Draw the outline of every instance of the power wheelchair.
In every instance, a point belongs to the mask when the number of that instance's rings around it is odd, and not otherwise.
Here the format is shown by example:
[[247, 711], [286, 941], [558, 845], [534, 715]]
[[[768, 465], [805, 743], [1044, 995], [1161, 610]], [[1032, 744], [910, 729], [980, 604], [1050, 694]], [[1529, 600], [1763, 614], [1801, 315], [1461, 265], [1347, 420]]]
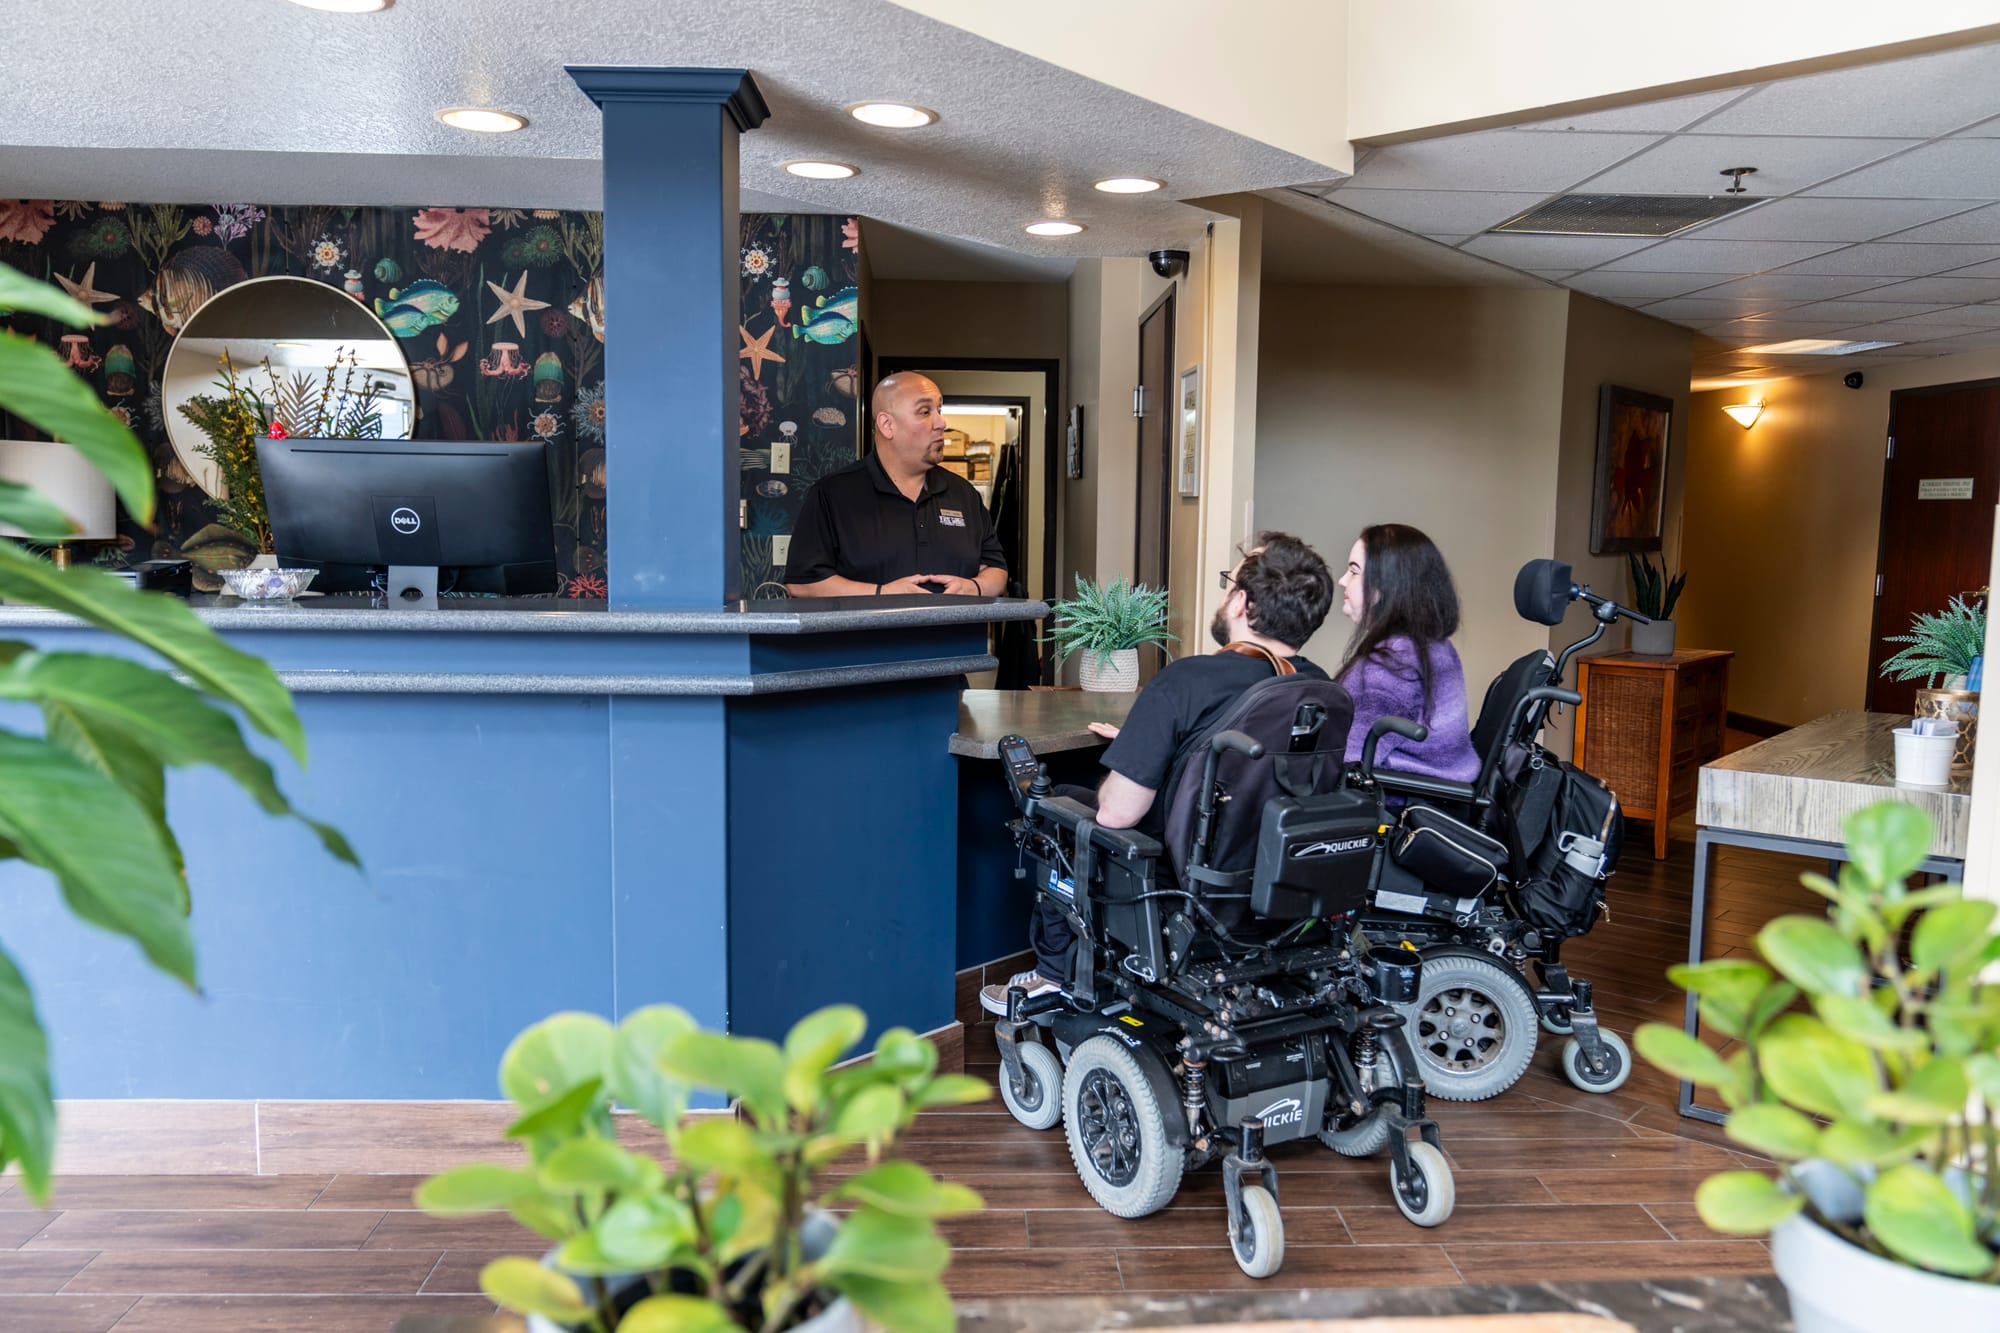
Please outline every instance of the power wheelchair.
[[1572, 582], [1568, 563], [1539, 559], [1522, 567], [1515, 584], [1515, 609], [1524, 619], [1551, 627], [1561, 623], [1572, 600], [1591, 607], [1595, 630], [1554, 657], [1542, 649], [1515, 660], [1489, 687], [1471, 736], [1482, 767], [1473, 784], [1459, 784], [1380, 768], [1356, 780], [1424, 815], [1433, 810], [1445, 815], [1414, 835], [1447, 839], [1467, 853], [1464, 875], [1444, 883], [1412, 871], [1394, 853], [1410, 835], [1411, 816], [1405, 813], [1358, 926], [1373, 941], [1412, 944], [1424, 959], [1420, 994], [1408, 1014], [1419, 1069], [1432, 1095], [1447, 1100], [1484, 1100], [1516, 1083], [1533, 1061], [1539, 1028], [1566, 1037], [1561, 1062], [1565, 1075], [1580, 1090], [1605, 1094], [1623, 1085], [1633, 1066], [1625, 1040], [1596, 1021], [1590, 981], [1570, 975], [1559, 952], [1565, 939], [1587, 932], [1603, 909], [1602, 886], [1616, 865], [1619, 821], [1615, 805], [1597, 842], [1606, 843], [1591, 871], [1598, 888], [1567, 923], [1523, 908], [1536, 829], [1525, 829], [1517, 792], [1541, 765], [1557, 763], [1536, 742], [1552, 705], [1580, 703], [1580, 696], [1561, 685], [1570, 662], [1621, 617], [1645, 623], [1645, 618]]
[[[1452, 1214], [1456, 1190], [1405, 1029], [1404, 1008], [1417, 998], [1422, 962], [1415, 948], [1360, 949], [1350, 923], [1369, 898], [1384, 822], [1377, 792], [1348, 786], [1343, 761], [1353, 702], [1337, 683], [1288, 675], [1253, 685], [1185, 755], [1164, 793], [1167, 844], [1134, 830], [1103, 828], [1088, 805], [1054, 794], [1045, 771], [1021, 737], [1004, 738], [999, 750], [1017, 802], [1018, 875], [1062, 908], [1079, 937], [1070, 988], [1033, 998], [1016, 986], [996, 1030], [1003, 1101], [1021, 1123], [1042, 1130], [1063, 1122], [1073, 1161], [1088, 1192], [1111, 1213], [1136, 1219], [1168, 1204], [1188, 1167], [1222, 1163], [1230, 1247], [1243, 1272], [1258, 1278], [1277, 1272], [1285, 1253], [1278, 1172], [1265, 1147], [1315, 1136], [1335, 1151], [1362, 1158], [1389, 1148], [1392, 1197], [1417, 1226], [1436, 1227]], [[1368, 738], [1369, 755], [1385, 732], [1421, 733], [1415, 723], [1384, 718]]]

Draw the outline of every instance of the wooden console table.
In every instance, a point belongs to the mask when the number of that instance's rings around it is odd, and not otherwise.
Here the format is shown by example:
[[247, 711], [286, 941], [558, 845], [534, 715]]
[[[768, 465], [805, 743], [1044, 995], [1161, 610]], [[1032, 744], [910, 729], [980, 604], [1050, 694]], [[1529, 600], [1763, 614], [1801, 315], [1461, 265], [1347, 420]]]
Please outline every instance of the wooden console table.
[[1584, 697], [1576, 712], [1574, 751], [1578, 765], [1613, 788], [1626, 815], [1652, 821], [1654, 859], [1666, 857], [1668, 821], [1695, 805], [1697, 770], [1722, 754], [1724, 746], [1728, 665], [1733, 652], [1722, 650], [1684, 650], [1664, 657], [1627, 654], [1582, 658], [1578, 663], [1578, 690]]

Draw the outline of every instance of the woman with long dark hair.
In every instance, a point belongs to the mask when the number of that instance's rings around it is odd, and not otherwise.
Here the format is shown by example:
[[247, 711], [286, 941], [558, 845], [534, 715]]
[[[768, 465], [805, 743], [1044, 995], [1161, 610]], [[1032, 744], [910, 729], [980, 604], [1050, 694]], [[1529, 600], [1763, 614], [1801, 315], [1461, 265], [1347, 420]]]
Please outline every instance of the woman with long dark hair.
[[1347, 759], [1357, 760], [1371, 724], [1380, 716], [1399, 716], [1421, 722], [1430, 729], [1427, 740], [1415, 743], [1392, 733], [1381, 738], [1375, 760], [1381, 767], [1468, 783], [1478, 775], [1480, 762], [1471, 744], [1463, 667], [1449, 640], [1459, 627], [1459, 604], [1450, 572], [1436, 546], [1424, 532], [1404, 524], [1381, 524], [1365, 528], [1350, 550], [1346, 570], [1339, 580], [1342, 610], [1356, 627], [1337, 678], [1355, 700], [1355, 715], [1347, 746]]

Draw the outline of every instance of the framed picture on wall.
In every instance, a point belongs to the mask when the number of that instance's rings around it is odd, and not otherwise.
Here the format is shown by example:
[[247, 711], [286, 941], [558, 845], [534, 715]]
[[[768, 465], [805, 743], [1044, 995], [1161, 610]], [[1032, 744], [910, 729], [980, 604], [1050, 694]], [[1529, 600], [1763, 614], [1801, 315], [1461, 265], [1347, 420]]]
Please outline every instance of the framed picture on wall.
[[1668, 447], [1673, 403], [1670, 398], [1607, 383], [1600, 390], [1590, 548], [1592, 554], [1661, 550]]
[[1073, 404], [1070, 409], [1066, 434], [1066, 468], [1069, 479], [1081, 479], [1083, 475], [1083, 432], [1084, 408], [1082, 404]]
[[1200, 416], [1199, 389], [1200, 367], [1192, 367], [1181, 374], [1179, 381], [1177, 428], [1177, 491], [1181, 497], [1196, 497], [1200, 491]]

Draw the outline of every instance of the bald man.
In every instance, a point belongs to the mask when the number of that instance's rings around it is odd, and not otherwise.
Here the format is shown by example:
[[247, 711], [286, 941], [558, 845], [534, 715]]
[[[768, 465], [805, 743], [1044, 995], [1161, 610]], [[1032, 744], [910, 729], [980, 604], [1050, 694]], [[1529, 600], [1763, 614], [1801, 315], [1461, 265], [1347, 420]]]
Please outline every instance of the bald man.
[[946, 426], [940, 387], [922, 375], [901, 372], [879, 381], [870, 399], [877, 449], [855, 464], [818, 480], [806, 497], [788, 553], [786, 590], [792, 598], [914, 594], [1001, 596], [1007, 584], [1006, 560], [981, 496], [969, 481], [939, 466]]

